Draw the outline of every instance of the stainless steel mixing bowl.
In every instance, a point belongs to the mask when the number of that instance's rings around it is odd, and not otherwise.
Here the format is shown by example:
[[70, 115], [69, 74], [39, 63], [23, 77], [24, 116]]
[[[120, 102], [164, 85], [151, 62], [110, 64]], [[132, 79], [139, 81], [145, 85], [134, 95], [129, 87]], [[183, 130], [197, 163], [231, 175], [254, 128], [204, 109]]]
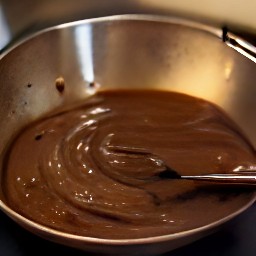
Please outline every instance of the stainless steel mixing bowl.
[[[239, 124], [254, 146], [256, 145], [256, 99], [256, 65], [252, 62], [224, 44], [222, 40], [222, 30], [185, 20], [151, 16], [125, 15], [81, 21], [52, 28], [42, 31], [18, 44], [0, 57], [0, 141], [1, 163], [6, 149], [17, 132], [32, 121], [62, 106], [69, 106], [84, 99], [99, 89], [118, 88], [150, 88], [179, 91], [209, 100], [220, 106]], [[247, 208], [255, 201], [255, 194], [242, 203], [242, 207], [228, 216], [206, 226], [184, 232], [157, 237], [138, 239], [112, 240], [76, 236], [53, 230], [33, 222], [17, 214], [5, 204], [2, 190], [0, 192], [0, 208], [14, 220], [24, 227], [40, 236], [53, 241], [86, 250], [111, 254], [132, 255], [150, 255], [168, 251], [193, 241], [209, 233]], [[55, 79], [61, 76], [65, 79], [65, 90], [63, 94], [56, 90]], [[97, 83], [96, 87], [91, 87], [92, 83]]]

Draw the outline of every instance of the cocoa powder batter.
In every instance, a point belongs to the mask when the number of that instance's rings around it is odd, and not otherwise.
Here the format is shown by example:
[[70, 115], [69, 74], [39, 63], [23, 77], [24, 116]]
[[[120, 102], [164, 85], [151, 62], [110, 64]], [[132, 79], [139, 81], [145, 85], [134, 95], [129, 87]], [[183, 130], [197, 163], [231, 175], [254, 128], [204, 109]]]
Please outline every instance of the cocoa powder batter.
[[249, 167], [256, 164], [255, 153], [251, 145], [239, 132], [235, 124], [220, 110], [212, 104], [204, 100], [182, 94], [162, 91], [119, 90], [100, 92], [88, 99], [83, 106], [41, 120], [24, 129], [14, 142], [7, 157], [3, 181], [3, 187], [7, 204], [22, 215], [34, 221], [55, 229], [73, 234], [95, 237], [116, 239], [145, 237], [169, 234], [203, 226], [224, 217], [243, 206], [251, 196], [250, 192], [231, 190], [207, 189], [189, 181], [164, 178], [161, 174], [164, 170], [163, 161], [183, 175], [231, 172], [239, 166]]

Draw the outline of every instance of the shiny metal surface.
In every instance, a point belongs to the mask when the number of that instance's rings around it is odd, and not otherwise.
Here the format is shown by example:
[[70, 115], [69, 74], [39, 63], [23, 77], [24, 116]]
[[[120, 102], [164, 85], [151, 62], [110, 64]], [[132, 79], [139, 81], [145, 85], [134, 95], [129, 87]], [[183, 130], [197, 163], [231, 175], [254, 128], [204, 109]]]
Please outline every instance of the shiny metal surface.
[[[221, 39], [222, 31], [218, 29], [187, 21], [177, 19], [148, 16], [126, 15], [88, 20], [60, 26], [43, 31], [2, 54], [0, 61], [0, 100], [1, 104], [0, 113], [0, 147], [1, 157], [14, 136], [20, 129], [32, 121], [62, 106], [68, 107], [84, 100], [95, 91], [91, 89], [90, 83], [94, 82], [99, 86], [95, 89], [124, 88], [151, 88], [177, 91], [204, 98], [213, 102], [225, 109], [228, 114], [238, 123], [255, 146], [256, 142], [255, 98], [256, 92], [255, 82], [256, 76], [256, 68], [255, 64], [223, 43]], [[253, 195], [244, 206], [233, 214], [217, 222], [204, 227], [176, 234], [154, 238], [118, 240], [108, 240], [93, 238], [79, 237], [52, 230], [27, 220], [10, 209], [0, 199], [0, 208], [22, 226], [38, 235], [56, 242], [91, 251], [113, 254], [130, 255], [149, 255], [165, 252], [196, 240], [201, 237], [210, 233], [217, 227], [246, 209], [254, 202], [255, 198]], [[55, 87], [55, 79], [61, 76], [65, 81], [65, 95], [60, 95]]]
[[189, 0], [179, 1], [175, 0], [171, 1], [167, 0], [127, 0], [123, 1], [117, 0], [71, 0], [25, 0], [21, 1], [17, 0], [0, 0], [0, 50], [11, 42], [15, 41], [28, 34], [50, 26], [81, 19], [100, 17], [121, 14], [150, 14], [171, 16], [175, 15], [181, 17], [192, 18], [195, 20], [211, 24], [215, 24], [220, 27], [226, 25], [229, 27], [242, 27], [243, 30], [250, 31], [255, 34], [255, 16], [254, 11], [255, 3], [248, 0], [244, 1], [240, 0], [233, 3], [229, 0], [213, 2], [209, 0]]
[[[210, 18], [212, 20], [210, 13], [206, 14], [205, 12], [193, 10], [193, 6], [191, 4], [179, 3], [179, 1], [157, 0], [159, 1], [145, 0], [128, 0], [124, 1], [116, 0], [92, 0], [71, 0], [43, 0], [25, 0], [21, 1], [17, 0], [0, 0], [0, 51], [12, 43], [29, 34], [48, 27], [67, 22], [74, 21], [81, 19], [100, 17], [121, 14], [143, 14], [174, 15], [185, 17], [193, 17], [198, 20], [203, 20], [207, 23]], [[222, 18], [218, 8], [215, 4], [216, 10], [212, 13], [216, 12], [218, 13], [217, 20], [215, 16], [215, 23], [222, 24]], [[221, 10], [229, 10], [228, 4], [222, 3], [221, 6]], [[225, 14], [225, 20], [227, 20], [227, 14]]]
[[240, 174], [209, 174], [207, 175], [201, 175], [185, 176], [181, 176], [182, 179], [187, 179], [199, 181], [204, 181], [219, 184], [231, 185], [240, 187], [241, 185], [244, 186], [251, 186], [256, 187], [256, 175], [254, 174], [250, 175]]
[[243, 55], [251, 60], [256, 63], [256, 46], [247, 41], [231, 32], [228, 31], [227, 30], [225, 34], [225, 30], [224, 29], [223, 40], [228, 46], [229, 46]]

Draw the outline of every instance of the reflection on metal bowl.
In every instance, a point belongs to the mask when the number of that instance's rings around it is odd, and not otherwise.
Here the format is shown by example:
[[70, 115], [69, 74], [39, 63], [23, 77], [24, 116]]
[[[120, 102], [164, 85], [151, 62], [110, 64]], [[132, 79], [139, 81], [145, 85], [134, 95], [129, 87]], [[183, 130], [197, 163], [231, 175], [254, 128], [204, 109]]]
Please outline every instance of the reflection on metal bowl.
[[[59, 108], [68, 107], [82, 101], [98, 90], [127, 88], [132, 89], [157, 89], [181, 92], [211, 101], [223, 108], [240, 126], [255, 147], [256, 137], [255, 102], [254, 97], [256, 90], [254, 83], [256, 77], [255, 64], [232, 49], [222, 42], [222, 30], [185, 20], [141, 15], [124, 15], [88, 20], [62, 25], [42, 31], [15, 46], [2, 56], [0, 62], [0, 100], [1, 104], [0, 115], [0, 141], [1, 161], [2, 165], [4, 153], [14, 137], [21, 128], [49, 112], [55, 111]], [[4, 212], [21, 225], [32, 232], [47, 239], [63, 244], [90, 251], [111, 254], [132, 255], [151, 255], [168, 251], [196, 240], [210, 233], [215, 229], [249, 207], [255, 200], [254, 193], [248, 198], [238, 198], [241, 206], [227, 216], [207, 225], [191, 230], [163, 236], [135, 239], [105, 239], [86, 237], [73, 235], [51, 229], [33, 222], [23, 217], [8, 207], [4, 200], [3, 191], [0, 191], [0, 207]], [[65, 81], [65, 94], [61, 93]], [[56, 80], [58, 89], [54, 88]]]

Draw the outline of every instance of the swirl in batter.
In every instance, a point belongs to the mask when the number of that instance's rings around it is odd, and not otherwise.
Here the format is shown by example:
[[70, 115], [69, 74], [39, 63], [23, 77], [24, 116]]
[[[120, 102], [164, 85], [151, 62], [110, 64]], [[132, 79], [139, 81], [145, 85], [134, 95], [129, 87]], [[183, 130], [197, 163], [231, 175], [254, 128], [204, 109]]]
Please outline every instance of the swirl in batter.
[[161, 173], [164, 169], [163, 162], [175, 169], [181, 174], [224, 173], [231, 172], [240, 165], [247, 167], [255, 165], [255, 153], [251, 145], [239, 132], [235, 124], [220, 110], [212, 104], [201, 99], [173, 92], [120, 90], [100, 92], [90, 98], [78, 108], [45, 118], [31, 125], [22, 131], [13, 143], [6, 160], [6, 168], [3, 180], [3, 186], [7, 204], [22, 215], [32, 220], [57, 230], [79, 235], [106, 238], [135, 238], [168, 234], [206, 225], [223, 217], [238, 209], [247, 201], [251, 193], [242, 193], [232, 190], [224, 192], [216, 190], [212, 191], [197, 186], [190, 181], [161, 178]]

